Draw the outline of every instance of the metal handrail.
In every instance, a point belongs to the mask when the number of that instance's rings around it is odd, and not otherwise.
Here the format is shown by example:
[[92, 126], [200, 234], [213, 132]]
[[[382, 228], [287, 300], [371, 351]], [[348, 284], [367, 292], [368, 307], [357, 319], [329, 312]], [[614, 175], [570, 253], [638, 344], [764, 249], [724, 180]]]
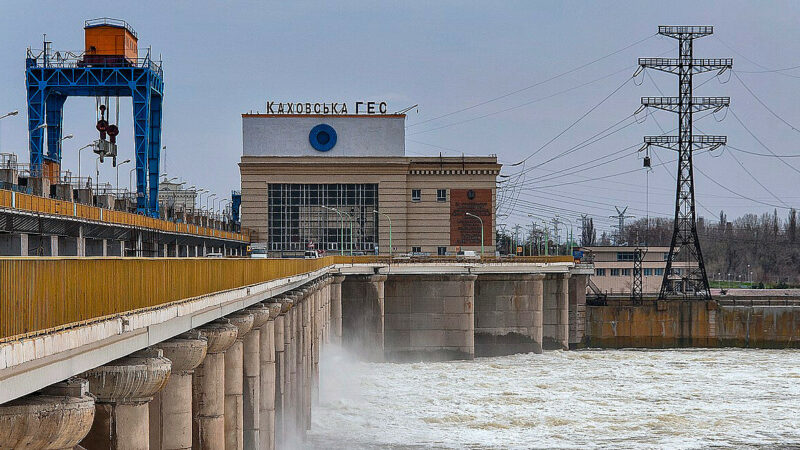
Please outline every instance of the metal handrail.
[[[47, 55], [42, 50], [38, 54], [34, 54], [35, 50], [29, 48], [27, 51], [27, 58], [29, 67], [53, 68], [82, 68], [86, 67], [84, 61], [85, 52], [81, 51], [77, 52], [53, 52]], [[125, 58], [124, 61], [117, 64], [112, 63], [92, 64], [91, 67], [100, 67], [123, 68], [129, 67], [142, 68], [146, 68], [157, 73], [161, 77], [163, 77], [163, 71], [161, 63], [152, 60], [149, 56], [134, 58]], [[130, 64], [129, 66], [125, 62]]]
[[130, 24], [123, 20], [105, 17], [100, 18], [85, 20], [84, 28], [107, 25], [124, 28], [134, 36], [138, 41], [138, 35], [135, 31]]

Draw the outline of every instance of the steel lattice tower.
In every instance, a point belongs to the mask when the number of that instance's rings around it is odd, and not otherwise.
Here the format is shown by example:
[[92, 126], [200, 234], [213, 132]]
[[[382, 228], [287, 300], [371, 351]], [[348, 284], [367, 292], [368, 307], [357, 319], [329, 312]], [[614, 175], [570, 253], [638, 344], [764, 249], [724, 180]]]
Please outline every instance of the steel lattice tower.
[[640, 248], [637, 241], [637, 246], [634, 252], [633, 277], [631, 293], [631, 300], [636, 304], [641, 304], [643, 300], [643, 290], [642, 267], [642, 262], [647, 252]]
[[[714, 149], [726, 143], [726, 136], [693, 135], [692, 114], [696, 112], [712, 109], [719, 109], [729, 106], [730, 97], [692, 97], [692, 78], [694, 74], [716, 70], [723, 71], [732, 68], [733, 59], [693, 59], [693, 40], [713, 34], [713, 26], [659, 26], [659, 34], [679, 40], [679, 58], [639, 58], [640, 70], [650, 68], [679, 75], [679, 97], [642, 97], [641, 102], [643, 107], [653, 107], [678, 114], [678, 136], [644, 136], [645, 146], [653, 145], [678, 151], [677, 183], [674, 227], [667, 264], [658, 299], [679, 295], [686, 299], [690, 298], [711, 299], [708, 280], [696, 229], [696, 220], [692, 160], [692, 152], [701, 149]], [[684, 263], [679, 275], [674, 273], [673, 264], [676, 260]]]

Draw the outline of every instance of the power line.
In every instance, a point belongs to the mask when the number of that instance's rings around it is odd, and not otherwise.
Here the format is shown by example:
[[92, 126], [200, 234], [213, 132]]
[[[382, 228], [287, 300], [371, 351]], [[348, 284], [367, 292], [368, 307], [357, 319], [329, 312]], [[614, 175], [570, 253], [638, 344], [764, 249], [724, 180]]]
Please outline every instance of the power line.
[[713, 36], [727, 48], [747, 61], [769, 72], [774, 72], [788, 77], [795, 78], [800, 78], [799, 76], [783, 73], [783, 69], [774, 70], [759, 63], [749, 58], [745, 55], [739, 52], [730, 46], [717, 36]]
[[522, 164], [545, 148], [576, 125], [583, 119], [624, 87], [627, 83], [633, 79], [633, 76], [628, 78], [620, 85], [598, 103], [593, 106], [576, 120], [563, 130], [531, 154], [520, 161], [511, 166], [516, 166]]
[[774, 198], [785, 206], [789, 208], [789, 205], [771, 191], [756, 178], [740, 161], [734, 154], [729, 152], [731, 156], [749, 176], [767, 192]]
[[749, 87], [739, 76], [736, 71], [732, 71], [734, 75], [737, 79], [748, 92], [766, 109], [775, 117], [796, 132], [800, 132], [800, 130], [777, 114], [756, 95]]
[[729, 144], [726, 144], [726, 148], [748, 154], [765, 157], [770, 157], [775, 158], [773, 157], [784, 158], [796, 158], [800, 157], [800, 154], [784, 155], [778, 155], [761, 153], [750, 151], [735, 147]]
[[786, 209], [792, 209], [787, 207], [786, 207], [765, 202], [761, 201], [751, 198], [732, 190], [721, 184], [697, 167], [693, 168], [698, 171], [698, 172], [718, 186], [729, 192], [742, 198], [753, 202], [777, 208]]
[[737, 121], [757, 142], [774, 156], [778, 158], [781, 162], [799, 174], [800, 172], [798, 169], [784, 160], [783, 157], [777, 154], [770, 148], [748, 128], [741, 120], [733, 109], [729, 109], [729, 110]]
[[525, 106], [552, 98], [557, 96], [580, 88], [608, 78], [622, 72], [629, 71], [631, 67], [630, 66], [596, 79], [548, 95], [531, 100], [521, 104], [496, 111], [479, 116], [447, 124], [433, 128], [408, 134], [411, 136], [430, 132], [478, 120], [495, 115], [521, 108]]
[[463, 112], [519, 93], [541, 85], [559, 78], [582, 69], [602, 60], [606, 59], [652, 38], [657, 34], [653, 34], [632, 43], [620, 49], [569, 70], [556, 75], [544, 80], [522, 88], [512, 91], [508, 93], [458, 110], [429, 119], [406, 126], [409, 128]]

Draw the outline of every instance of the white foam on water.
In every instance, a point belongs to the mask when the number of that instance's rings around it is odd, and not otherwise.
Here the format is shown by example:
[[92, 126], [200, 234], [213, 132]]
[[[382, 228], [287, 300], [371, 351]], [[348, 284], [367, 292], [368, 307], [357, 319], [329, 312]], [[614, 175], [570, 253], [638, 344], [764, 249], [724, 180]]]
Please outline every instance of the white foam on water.
[[550, 448], [554, 447], [693, 448], [713, 446], [800, 445], [800, 350], [721, 349], [561, 351], [441, 363], [373, 364], [359, 362], [337, 349], [325, 352], [321, 361], [320, 405], [314, 408], [308, 446], [315, 448]]

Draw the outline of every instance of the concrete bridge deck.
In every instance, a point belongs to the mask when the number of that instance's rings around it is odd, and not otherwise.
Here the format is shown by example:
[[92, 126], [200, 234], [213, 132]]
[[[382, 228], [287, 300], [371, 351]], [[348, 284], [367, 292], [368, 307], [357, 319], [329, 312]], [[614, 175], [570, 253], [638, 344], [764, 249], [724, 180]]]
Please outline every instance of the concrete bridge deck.
[[245, 234], [196, 225], [161, 220], [131, 213], [31, 195], [7, 190], [0, 190], [0, 256], [112, 256], [179, 257], [204, 256], [208, 253], [242, 254], [250, 239]]

